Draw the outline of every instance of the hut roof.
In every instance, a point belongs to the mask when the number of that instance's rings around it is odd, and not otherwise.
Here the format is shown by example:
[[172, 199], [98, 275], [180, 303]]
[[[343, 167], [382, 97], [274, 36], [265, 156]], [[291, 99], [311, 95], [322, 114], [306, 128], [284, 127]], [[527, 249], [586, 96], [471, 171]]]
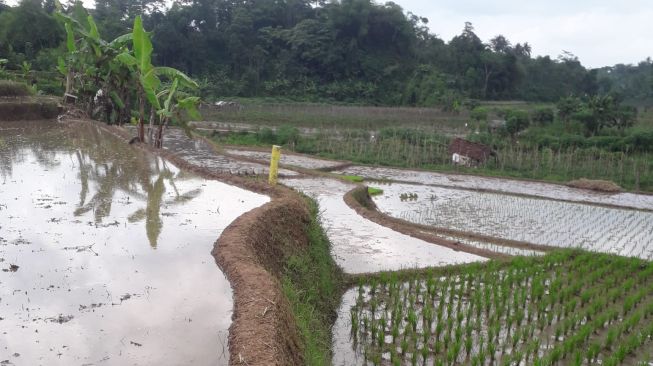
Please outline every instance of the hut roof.
[[455, 138], [449, 146], [449, 153], [452, 154], [456, 153], [460, 155], [465, 156], [480, 162], [483, 162], [487, 160], [489, 156], [491, 156], [495, 154], [493, 150], [488, 146], [480, 143], [473, 142], [460, 138]]

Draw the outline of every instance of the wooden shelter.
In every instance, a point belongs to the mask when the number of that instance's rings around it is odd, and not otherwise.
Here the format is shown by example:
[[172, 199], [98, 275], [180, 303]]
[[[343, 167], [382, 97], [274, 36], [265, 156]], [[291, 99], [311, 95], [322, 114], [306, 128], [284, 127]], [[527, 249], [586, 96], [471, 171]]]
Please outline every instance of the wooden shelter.
[[492, 156], [496, 156], [496, 153], [489, 146], [479, 143], [473, 142], [460, 138], [455, 138], [449, 146], [449, 152], [452, 156], [452, 162], [455, 164], [469, 166], [474, 166], [485, 162]]

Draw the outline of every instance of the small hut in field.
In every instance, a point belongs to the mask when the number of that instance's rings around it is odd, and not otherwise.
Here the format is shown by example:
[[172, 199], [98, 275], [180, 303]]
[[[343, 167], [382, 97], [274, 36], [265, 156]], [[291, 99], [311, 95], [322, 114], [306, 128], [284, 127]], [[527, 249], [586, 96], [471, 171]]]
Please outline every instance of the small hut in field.
[[488, 146], [480, 143], [473, 142], [460, 138], [455, 138], [449, 146], [449, 152], [452, 157], [452, 162], [457, 165], [474, 166], [484, 163], [492, 156], [496, 157], [496, 153]]

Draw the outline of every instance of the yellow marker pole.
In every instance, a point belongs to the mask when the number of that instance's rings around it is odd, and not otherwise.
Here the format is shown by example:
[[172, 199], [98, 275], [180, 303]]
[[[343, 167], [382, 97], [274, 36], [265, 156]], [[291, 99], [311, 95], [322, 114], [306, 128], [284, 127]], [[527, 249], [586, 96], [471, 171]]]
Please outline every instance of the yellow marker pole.
[[273, 145], [272, 149], [270, 165], [269, 174], [269, 185], [276, 185], [277, 181], [278, 171], [278, 164], [280, 159], [281, 153], [281, 146]]

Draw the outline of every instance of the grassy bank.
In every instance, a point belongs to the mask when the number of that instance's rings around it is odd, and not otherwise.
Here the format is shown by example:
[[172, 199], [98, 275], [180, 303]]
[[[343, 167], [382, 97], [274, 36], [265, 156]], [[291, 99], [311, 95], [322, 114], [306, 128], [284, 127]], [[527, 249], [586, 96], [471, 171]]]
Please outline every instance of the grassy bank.
[[307, 198], [311, 213], [311, 219], [307, 226], [307, 236], [309, 240], [309, 247], [304, 252], [296, 252], [287, 259], [282, 278], [283, 289], [292, 306], [292, 310], [304, 344], [304, 355], [307, 365], [331, 365], [331, 327], [335, 320], [343, 288], [343, 275], [330, 254], [330, 244], [319, 222], [318, 206], [313, 200]]

